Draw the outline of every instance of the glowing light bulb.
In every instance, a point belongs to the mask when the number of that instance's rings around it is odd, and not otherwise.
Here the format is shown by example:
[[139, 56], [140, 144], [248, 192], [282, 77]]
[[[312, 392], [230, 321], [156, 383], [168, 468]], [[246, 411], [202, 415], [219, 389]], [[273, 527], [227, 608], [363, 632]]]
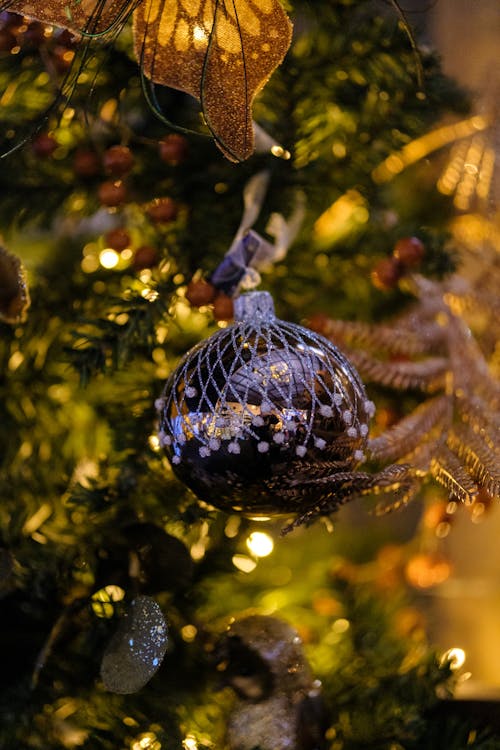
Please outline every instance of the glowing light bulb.
[[252, 554], [257, 557], [265, 557], [271, 554], [274, 548], [274, 543], [272, 537], [267, 533], [258, 531], [254, 531], [249, 536], [245, 543]]
[[119, 261], [119, 257], [118, 253], [114, 250], [110, 248], [104, 248], [99, 255], [99, 261], [102, 266], [107, 269], [112, 269], [117, 265]]
[[441, 666], [448, 664], [450, 669], [453, 671], [460, 669], [464, 665], [466, 658], [466, 654], [464, 650], [458, 647], [454, 647], [449, 649], [442, 655], [441, 660]]

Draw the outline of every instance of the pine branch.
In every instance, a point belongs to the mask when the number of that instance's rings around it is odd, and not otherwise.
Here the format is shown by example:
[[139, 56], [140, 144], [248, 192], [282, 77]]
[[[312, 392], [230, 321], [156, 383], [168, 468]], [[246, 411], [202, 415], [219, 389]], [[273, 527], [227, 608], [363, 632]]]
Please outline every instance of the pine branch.
[[428, 343], [425, 337], [416, 334], [411, 330], [380, 325], [371, 325], [366, 323], [340, 320], [328, 319], [322, 328], [322, 333], [334, 343], [342, 348], [344, 345], [383, 351], [396, 355], [413, 356], [428, 352]]
[[475, 481], [488, 492], [491, 497], [496, 498], [500, 497], [500, 471], [498, 467], [499, 459], [488, 447], [485, 442], [466, 425], [461, 425], [453, 428], [447, 438], [447, 445], [452, 451], [467, 467]]
[[71, 347], [66, 347], [65, 351], [71, 363], [79, 373], [82, 385], [86, 385], [94, 374], [122, 369], [138, 352], [150, 354], [156, 345], [156, 325], [167, 310], [168, 304], [164, 295], [158, 294], [152, 302], [137, 294], [132, 300], [114, 300], [113, 318], [123, 318], [125, 322], [118, 322], [114, 319], [106, 318], [81, 321], [91, 327], [96, 332], [73, 331], [71, 334], [76, 343]]
[[479, 489], [466, 472], [456, 456], [447, 448], [443, 446], [440, 451], [438, 456], [431, 459], [430, 468], [431, 475], [449, 492], [451, 496], [468, 505], [473, 503], [478, 494]]
[[430, 464], [432, 459], [441, 447], [443, 440], [441, 434], [429, 434], [426, 441], [422, 444], [418, 446], [411, 452], [401, 457], [400, 460], [411, 465], [415, 471], [423, 476], [429, 472]]
[[485, 402], [479, 395], [461, 395], [455, 400], [459, 414], [464, 422], [469, 425], [471, 430], [475, 433], [480, 436], [490, 450], [500, 455], [500, 446], [498, 437], [500, 429], [500, 415]]
[[369, 441], [368, 450], [375, 459], [383, 461], [388, 460], [394, 460], [400, 457], [402, 452], [411, 452], [425, 439], [427, 435], [437, 424], [442, 422], [446, 414], [450, 409], [450, 402], [448, 396], [440, 396], [425, 402], [419, 406], [409, 415], [378, 437]]
[[430, 393], [444, 388], [448, 364], [447, 358], [439, 357], [429, 358], [420, 362], [382, 362], [358, 350], [344, 350], [347, 356], [366, 380], [378, 383], [382, 385], [403, 390], [414, 389]]

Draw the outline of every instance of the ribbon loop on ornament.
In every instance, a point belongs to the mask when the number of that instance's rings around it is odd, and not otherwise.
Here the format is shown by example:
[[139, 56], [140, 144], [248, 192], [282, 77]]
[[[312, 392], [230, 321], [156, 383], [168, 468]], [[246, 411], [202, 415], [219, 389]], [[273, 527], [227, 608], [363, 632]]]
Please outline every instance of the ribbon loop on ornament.
[[297, 236], [305, 216], [305, 198], [302, 192], [297, 194], [293, 211], [289, 219], [278, 213], [271, 214], [266, 230], [274, 239], [274, 243], [267, 240], [251, 228], [258, 218], [262, 208], [269, 182], [269, 171], [264, 171], [256, 174], [248, 181], [243, 191], [243, 200], [244, 208], [242, 218], [234, 239], [220, 264], [212, 274], [210, 280], [215, 287], [229, 296], [235, 296], [240, 288], [251, 289], [259, 285], [260, 281], [259, 271], [269, 270], [273, 264], [284, 259], [290, 246]]

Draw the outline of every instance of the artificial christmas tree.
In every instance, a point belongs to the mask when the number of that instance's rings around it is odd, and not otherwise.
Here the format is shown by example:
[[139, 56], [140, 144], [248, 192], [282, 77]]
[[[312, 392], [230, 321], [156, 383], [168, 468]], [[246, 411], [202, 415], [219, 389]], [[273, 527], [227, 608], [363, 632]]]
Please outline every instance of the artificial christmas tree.
[[[295, 31], [289, 52], [258, 94], [290, 43], [290, 24], [278, 0], [47, 3], [42, 10], [19, 0], [2, 5], [0, 46], [1, 160], [0, 178], [1, 536], [2, 673], [0, 747], [245, 749], [274, 750], [285, 737], [294, 748], [495, 748], [500, 739], [493, 717], [460, 712], [448, 698], [465, 677], [458, 648], [437, 654], [426, 638], [426, 619], [415, 593], [435, 590], [453, 570], [442, 546], [467, 500], [476, 518], [491, 512], [498, 490], [498, 302], [494, 290], [499, 275], [493, 218], [484, 219], [491, 233], [468, 241], [479, 221], [453, 222], [453, 189], [441, 189], [447, 165], [421, 159], [453, 142], [492, 132], [491, 121], [469, 112], [465, 94], [441, 74], [434, 54], [415, 51], [397, 13], [380, 3], [351, 0], [285, 3]], [[288, 498], [277, 521], [252, 518], [265, 461], [275, 469], [277, 454], [284, 459], [272, 492], [301, 495], [307, 483], [307, 525], [279, 535], [297, 516]], [[230, 322], [245, 291], [259, 283], [273, 295], [281, 324], [270, 338]], [[186, 444], [199, 452], [182, 478], [198, 490], [200, 462], [226, 452], [216, 491], [199, 500], [176, 478], [163, 451], [181, 458]], [[226, 341], [216, 360], [183, 359], [192, 346]], [[375, 480], [393, 460], [400, 474], [384, 487]], [[403, 513], [372, 517], [410, 499]], [[357, 493], [391, 487], [385, 499]], [[227, 493], [237, 485], [241, 503], [227, 503]], [[355, 479], [365, 447], [369, 463]], [[192, 31], [187, 45], [173, 27]], [[337, 514], [330, 513], [346, 498], [352, 501]], [[367, 433], [372, 400], [378, 408]]]

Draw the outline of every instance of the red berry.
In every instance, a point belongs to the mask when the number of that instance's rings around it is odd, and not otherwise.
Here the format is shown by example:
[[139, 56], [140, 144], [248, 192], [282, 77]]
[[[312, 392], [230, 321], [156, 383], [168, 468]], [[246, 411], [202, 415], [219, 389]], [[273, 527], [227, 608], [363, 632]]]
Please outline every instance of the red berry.
[[126, 201], [128, 195], [126, 185], [121, 181], [105, 181], [98, 187], [98, 193], [99, 201], [104, 205], [110, 207], [117, 207]]
[[415, 237], [405, 237], [397, 241], [394, 247], [393, 256], [404, 266], [409, 268], [418, 266], [421, 262], [425, 254], [425, 246], [419, 238]]
[[221, 321], [232, 320], [234, 313], [233, 299], [223, 293], [219, 293], [215, 299], [213, 305], [213, 313], [215, 320]]
[[372, 271], [371, 275], [371, 279], [374, 286], [384, 291], [395, 288], [398, 282], [401, 278], [403, 274], [403, 269], [401, 263], [394, 257], [386, 258], [379, 261]]
[[207, 305], [214, 301], [217, 292], [215, 287], [209, 282], [202, 279], [192, 280], [188, 285], [186, 292], [186, 297], [190, 304], [196, 307]]
[[73, 167], [74, 171], [79, 177], [86, 178], [93, 177], [99, 174], [101, 169], [101, 164], [99, 156], [96, 152], [90, 149], [82, 149], [77, 150], [74, 155], [73, 162]]
[[52, 156], [52, 155], [58, 146], [58, 144], [54, 137], [46, 133], [41, 133], [32, 141], [32, 150], [37, 157], [46, 158]]
[[130, 237], [127, 231], [121, 228], [117, 228], [107, 232], [105, 235], [105, 240], [106, 246], [120, 252], [129, 247], [131, 242]]
[[170, 165], [178, 165], [184, 161], [188, 152], [188, 143], [185, 137], [179, 134], [170, 134], [159, 140], [159, 153], [161, 160]]
[[158, 250], [153, 247], [145, 245], [138, 248], [135, 253], [132, 263], [133, 267], [137, 271], [148, 268], [151, 268], [157, 265], [159, 258]]
[[106, 172], [111, 175], [118, 177], [125, 175], [132, 169], [134, 162], [134, 157], [131, 150], [127, 146], [115, 145], [105, 151], [103, 158], [103, 164]]
[[178, 214], [178, 206], [172, 198], [166, 197], [155, 199], [146, 209], [148, 215], [154, 223], [167, 223], [175, 220]]

